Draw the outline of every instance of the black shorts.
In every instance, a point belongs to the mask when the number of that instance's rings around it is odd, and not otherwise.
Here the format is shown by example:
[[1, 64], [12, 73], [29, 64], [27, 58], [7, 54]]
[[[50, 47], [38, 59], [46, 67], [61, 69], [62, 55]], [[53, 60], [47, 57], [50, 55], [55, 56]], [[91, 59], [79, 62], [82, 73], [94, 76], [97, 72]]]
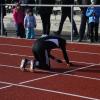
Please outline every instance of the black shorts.
[[[33, 47], [32, 46], [32, 51], [35, 58], [34, 62], [34, 66], [41, 69], [50, 69], [50, 64], [49, 51], [45, 49], [43, 44], [39, 43], [35, 43]], [[36, 65], [36, 62], [38, 62], [38, 65]]]

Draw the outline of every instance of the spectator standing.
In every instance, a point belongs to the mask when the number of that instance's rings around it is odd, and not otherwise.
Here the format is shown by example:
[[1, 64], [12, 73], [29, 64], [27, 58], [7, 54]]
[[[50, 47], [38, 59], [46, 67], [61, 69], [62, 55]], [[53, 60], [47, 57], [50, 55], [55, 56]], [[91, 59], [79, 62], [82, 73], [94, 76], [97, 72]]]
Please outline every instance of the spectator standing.
[[19, 3], [21, 1], [17, 0], [12, 0], [12, 3]]
[[25, 4], [34, 4], [35, 2], [35, 0], [19, 0], [20, 3]]
[[36, 26], [36, 21], [35, 17], [30, 9], [28, 9], [26, 13], [26, 15], [24, 19], [24, 25], [26, 33], [26, 38], [29, 39], [33, 39], [35, 37], [35, 33], [34, 29]]
[[[67, 17], [68, 17], [71, 23], [71, 7], [63, 7], [61, 8], [62, 12], [60, 23], [59, 28], [57, 32], [54, 32], [58, 35], [60, 35], [63, 27], [63, 25]], [[74, 0], [62, 0], [62, 4], [67, 5], [74, 4]], [[78, 33], [76, 25], [74, 19], [73, 20], [73, 25], [74, 35], [78, 35]]]
[[[98, 29], [99, 23], [100, 11], [100, 7], [88, 7], [86, 13], [86, 15], [88, 18], [89, 29], [90, 37], [91, 42], [92, 42], [96, 41], [97, 43], [98, 39]], [[91, 0], [91, 4], [94, 5], [96, 4], [96, 0]]]
[[[20, 0], [18, 1], [22, 4], [35, 4], [35, 0]], [[33, 8], [35, 7], [30, 6], [32, 7], [28, 6], [27, 7], [25, 6], [24, 8], [27, 8], [23, 10], [30, 9], [33, 11]]]
[[[83, 38], [85, 33], [86, 25], [88, 19], [86, 15], [87, 7], [80, 7], [81, 11], [81, 20], [79, 32], [79, 40], [77, 41], [82, 42]], [[78, 0], [78, 4], [82, 5], [86, 5], [90, 4], [90, 0]], [[88, 28], [87, 27], [87, 29], [88, 29]]]
[[[50, 18], [52, 13], [53, 7], [40, 7], [38, 8], [39, 12], [42, 22], [43, 32], [41, 33], [49, 35], [50, 31], [50, 26], [51, 26], [50, 22]], [[55, 0], [38, 0], [38, 3], [41, 4], [47, 5], [50, 4], [48, 5], [55, 4]]]
[[24, 17], [25, 15], [22, 8], [21, 7], [19, 3], [16, 3], [16, 5], [14, 9], [13, 10], [13, 16], [16, 28], [17, 37], [25, 38], [25, 34], [24, 25]]
[[4, 1], [8, 4], [10, 4], [14, 1], [12, 0], [6, 0]]

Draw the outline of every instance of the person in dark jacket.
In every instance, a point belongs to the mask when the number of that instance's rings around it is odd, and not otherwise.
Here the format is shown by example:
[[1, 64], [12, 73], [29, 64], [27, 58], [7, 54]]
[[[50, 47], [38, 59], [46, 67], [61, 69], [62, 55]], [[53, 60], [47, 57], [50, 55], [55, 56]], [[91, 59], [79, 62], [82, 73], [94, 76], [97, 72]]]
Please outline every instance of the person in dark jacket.
[[[81, 11], [81, 20], [79, 32], [79, 40], [77, 41], [81, 42], [82, 42], [82, 41], [84, 37], [86, 26], [87, 21], [88, 19], [86, 15], [87, 7], [80, 7]], [[78, 4], [81, 5], [86, 5], [90, 4], [90, 0], [78, 0]], [[87, 34], [89, 35], [88, 31], [88, 27], [87, 30]]]
[[[63, 7], [61, 8], [62, 12], [60, 23], [59, 28], [57, 32], [55, 32], [55, 34], [60, 35], [63, 27], [63, 25], [67, 17], [68, 17], [71, 23], [71, 7]], [[67, 5], [69, 5], [74, 4], [74, 0], [62, 0], [62, 4]], [[78, 33], [76, 25], [74, 19], [73, 20], [73, 25], [74, 35], [78, 35]]]
[[[91, 42], [97, 42], [98, 40], [98, 29], [99, 23], [100, 11], [100, 7], [88, 7], [86, 13], [86, 15], [88, 18], [89, 29], [90, 37]], [[96, 5], [96, 0], [91, 0], [91, 4], [94, 5]]]
[[[17, 0], [19, 3], [24, 4], [35, 4], [35, 0]], [[24, 11], [26, 12], [27, 9], [31, 9], [29, 10], [33, 11], [34, 6], [30, 6], [26, 5], [28, 6], [23, 7]]]
[[[43, 32], [41, 33], [46, 34], [48, 34], [49, 36], [50, 30], [50, 24], [51, 26], [50, 22], [50, 18], [52, 13], [53, 7], [38, 7], [39, 12], [42, 22]], [[38, 3], [41, 4], [47, 5], [50, 4], [48, 5], [55, 4], [55, 0], [38, 0]]]
[[27, 64], [30, 62], [30, 71], [32, 71], [36, 68], [44, 69], [46, 70], [50, 70], [50, 58], [57, 61], [57, 62], [62, 63], [62, 60], [57, 59], [52, 55], [50, 53], [52, 49], [60, 48], [62, 52], [68, 68], [70, 65], [69, 59], [66, 51], [66, 40], [63, 39], [59, 37], [55, 36], [46, 35], [42, 37], [36, 41], [32, 48], [32, 51], [35, 59], [34, 60], [34, 64], [32, 60], [30, 61], [29, 61], [26, 59], [22, 59], [21, 66], [20, 64], [20, 68], [23, 72], [25, 69]]

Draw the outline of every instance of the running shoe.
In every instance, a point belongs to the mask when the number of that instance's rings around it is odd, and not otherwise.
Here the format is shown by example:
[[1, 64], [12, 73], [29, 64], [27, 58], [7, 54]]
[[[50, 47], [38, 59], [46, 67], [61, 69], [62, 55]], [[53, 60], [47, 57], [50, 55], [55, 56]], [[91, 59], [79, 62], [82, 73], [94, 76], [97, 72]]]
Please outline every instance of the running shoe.
[[21, 70], [24, 71], [28, 61], [27, 59], [22, 59], [20, 67]]

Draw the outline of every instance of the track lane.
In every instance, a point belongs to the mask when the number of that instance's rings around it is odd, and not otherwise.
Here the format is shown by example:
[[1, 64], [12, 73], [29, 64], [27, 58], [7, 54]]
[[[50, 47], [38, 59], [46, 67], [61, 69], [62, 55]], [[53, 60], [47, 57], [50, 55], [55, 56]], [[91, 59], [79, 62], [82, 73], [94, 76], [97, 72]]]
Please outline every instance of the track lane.
[[34, 100], [32, 99], [37, 100], [87, 100], [79, 97], [70, 96], [66, 94], [67, 95], [65, 95], [58, 93], [51, 92], [47, 91], [49, 92], [45, 91], [42, 91], [38, 89], [34, 89], [33, 87], [33, 89], [21, 87], [20, 88], [16, 86], [15, 88], [15, 86], [5, 89], [1, 90], [0, 93], [0, 98], [3, 100], [13, 100], [11, 99], [16, 100], [23, 100], [24, 97], [24, 100]]
[[100, 79], [100, 65], [95, 65], [95, 66], [88, 68], [87, 68], [80, 70], [76, 71], [70, 74], [81, 76], [87, 77], [96, 78]]
[[17, 45], [21, 45], [25, 46], [26, 45], [31, 46], [34, 41], [34, 40], [21, 39], [13, 38], [4, 38], [0, 37], [0, 44], [6, 44]]
[[[99, 50], [100, 46], [99, 44], [92, 44], [86, 43], [88, 44], [82, 43], [72, 43], [68, 42], [70, 43], [66, 43], [66, 45], [68, 49], [69, 50], [73, 51], [77, 51], [86, 52], [84, 51], [89, 52], [96, 53], [100, 53], [100, 48]], [[31, 48], [32, 44], [36, 41], [34, 40], [20, 39], [12, 38], [4, 38], [0, 37], [0, 44], [4, 44], [13, 45], [26, 46], [30, 46]], [[94, 51], [94, 49], [95, 49], [95, 50]]]
[[[91, 62], [96, 63], [100, 63], [99, 58], [100, 60], [100, 55], [99, 55], [95, 54], [97, 55], [93, 54], [94, 55], [90, 54], [85, 53], [87, 54], [83, 53], [85, 54], [81, 53], [75, 52], [68, 52], [69, 57], [70, 61], [75, 61], [84, 62], [93, 63]], [[3, 49], [3, 47], [1, 47], [0, 51], [1, 53], [0, 53], [1, 57], [3, 54], [2, 53], [5, 52], [5, 53], [10, 52], [8, 53], [23, 55], [32, 56], [32, 52], [31, 49], [25, 48], [26, 49], [22, 48], [24, 49], [17, 47], [18, 48], [12, 47], [5, 47], [5, 45]], [[62, 59], [63, 58], [62, 53], [61, 51], [57, 52], [55, 49], [55, 52], [54, 50], [52, 54], [58, 58]], [[4, 56], [6, 56], [5, 54]]]
[[[83, 62], [83, 59], [87, 58], [86, 57], [86, 54], [84, 57], [86, 58], [81, 58], [81, 56], [80, 59], [82, 59]], [[80, 55], [75, 54], [75, 56], [79, 56]], [[73, 55], [72, 58], [74, 58]], [[98, 56], [97, 59], [99, 59]], [[98, 49], [97, 50], [99, 53]], [[95, 57], [94, 55], [93, 58]], [[96, 63], [98, 62], [97, 60]], [[21, 51], [20, 53], [22, 53]], [[23, 42], [23, 44], [24, 44], [24, 43]], [[28, 43], [28, 45], [29, 45], [29, 44]], [[71, 48], [72, 48], [72, 47], [71, 46]], [[90, 48], [90, 47], [89, 46], [89, 48]], [[79, 49], [80, 49], [80, 48], [79, 47]], [[77, 50], [78, 50], [78, 49], [77, 48]], [[82, 48], [82, 50], [83, 50], [83, 49]], [[84, 50], [85, 50], [85, 49], [84, 48]], [[18, 51], [19, 53], [19, 50]], [[27, 50], [26, 51], [27, 53]], [[15, 52], [15, 51], [14, 50], [14, 52]], [[57, 55], [58, 55], [58, 54], [57, 53]], [[1, 56], [0, 55], [0, 57], [1, 57]], [[62, 57], [61, 56], [61, 58], [62, 58]], [[76, 60], [76, 59], [75, 58], [75, 60]], [[15, 64], [15, 63], [14, 62], [14, 64]], [[80, 66], [79, 65], [79, 67], [80, 67]], [[75, 100], [75, 99], [74, 98], [74, 100]]]
[[48, 76], [54, 74], [52, 73], [38, 71], [35, 73], [31, 73], [26, 71], [26, 72], [19, 71], [21, 70], [18, 68], [9, 68], [11, 67], [7, 68], [9, 67], [0, 66], [0, 81], [8, 82], [15, 83], [26, 82], [24, 81], [32, 80], [42, 77]]
[[100, 53], [100, 45], [92, 44], [87, 44], [79, 43], [81, 44], [75, 43], [71, 43], [70, 45], [70, 42], [67, 46], [69, 50], [73, 51], [86, 52], [96, 53]]
[[33, 87], [41, 88], [49, 90], [60, 91], [65, 93], [69, 93], [79, 95], [93, 98], [97, 98], [100, 99], [100, 95], [98, 94], [100, 91], [100, 89], [98, 88], [100, 85], [100, 81], [96, 80], [98, 81], [95, 80], [85, 79], [79, 77], [75, 77], [63, 75], [57, 75], [59, 76], [49, 78], [44, 80], [32, 82], [25, 84], [26, 85]]

